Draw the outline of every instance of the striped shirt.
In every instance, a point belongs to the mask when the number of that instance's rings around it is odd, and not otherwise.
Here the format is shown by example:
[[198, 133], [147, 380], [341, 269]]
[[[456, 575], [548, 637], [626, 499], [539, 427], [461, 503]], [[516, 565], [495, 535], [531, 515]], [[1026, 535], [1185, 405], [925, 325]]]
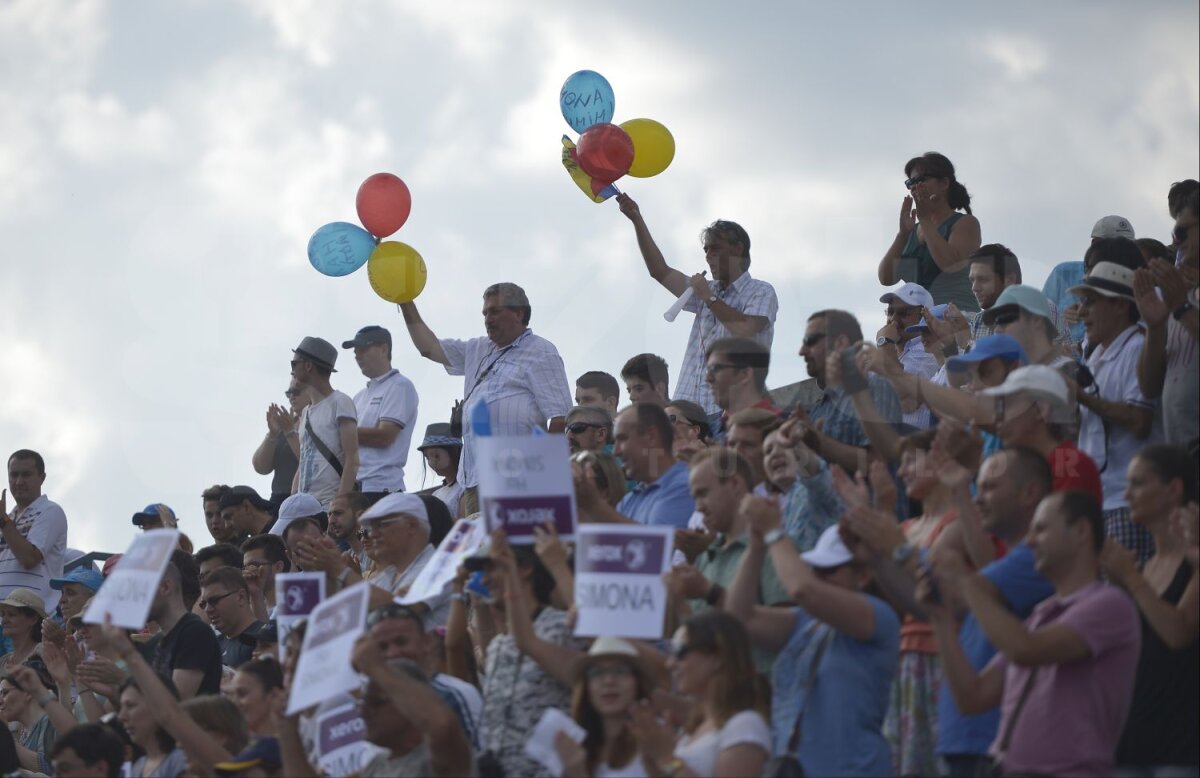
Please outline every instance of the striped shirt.
[[6, 520], [15, 523], [16, 529], [27, 541], [40, 550], [43, 556], [42, 560], [32, 568], [27, 569], [20, 563], [11, 547], [0, 536], [0, 600], [5, 598], [16, 588], [28, 588], [41, 597], [47, 612], [53, 612], [59, 601], [60, 592], [50, 587], [49, 580], [62, 577], [67, 537], [67, 520], [63, 509], [42, 494], [23, 510], [14, 508]]
[[[710, 416], [720, 412], [704, 376], [706, 348], [716, 340], [732, 336], [731, 332], [702, 300], [693, 296], [685, 306], [685, 310], [696, 314], [693, 323], [674, 395], [676, 399], [688, 400], [699, 404]], [[752, 278], [748, 270], [726, 287], [716, 280], [708, 280], [709, 289], [723, 303], [746, 315], [764, 317], [769, 321], [767, 325], [752, 338], [769, 349], [773, 342], [774, 323], [778, 309], [778, 299], [772, 286], [766, 282]]]
[[439, 341], [448, 360], [447, 374], [464, 376], [463, 442], [458, 480], [467, 488], [478, 486], [473, 453], [473, 434], [470, 409], [481, 400], [488, 405], [492, 435], [515, 436], [530, 435], [535, 427], [544, 429], [549, 419], [566, 416], [573, 403], [564, 363], [555, 346], [528, 328], [508, 347], [497, 347], [487, 336], [469, 340], [443, 339]]

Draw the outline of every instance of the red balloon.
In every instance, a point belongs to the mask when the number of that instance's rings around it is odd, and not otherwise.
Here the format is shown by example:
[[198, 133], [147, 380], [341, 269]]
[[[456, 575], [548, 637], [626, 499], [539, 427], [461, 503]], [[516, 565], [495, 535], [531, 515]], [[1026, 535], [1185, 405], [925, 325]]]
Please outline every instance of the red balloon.
[[368, 232], [378, 238], [384, 238], [396, 232], [408, 219], [411, 209], [411, 194], [405, 183], [398, 177], [389, 173], [381, 172], [368, 177], [361, 185], [357, 193], [356, 206], [359, 219]]
[[592, 177], [606, 185], [625, 175], [631, 167], [634, 156], [634, 147], [632, 139], [624, 129], [612, 123], [593, 124], [581, 135], [577, 146], [576, 155], [579, 166]]

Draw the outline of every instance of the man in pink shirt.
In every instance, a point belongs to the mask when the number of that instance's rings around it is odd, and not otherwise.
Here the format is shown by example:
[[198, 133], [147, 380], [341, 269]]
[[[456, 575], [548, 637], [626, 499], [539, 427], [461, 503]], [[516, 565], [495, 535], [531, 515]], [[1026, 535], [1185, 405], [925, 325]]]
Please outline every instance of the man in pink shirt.
[[1103, 517], [1097, 500], [1083, 492], [1054, 492], [1039, 503], [1026, 541], [1034, 553], [1036, 571], [1053, 584], [1056, 594], [1039, 604], [1024, 624], [988, 593], [989, 585], [977, 574], [969, 573], [959, 556], [937, 560], [937, 585], [942, 589], [958, 588], [998, 653], [980, 673], [972, 668], [958, 640], [958, 629], [952, 614], [930, 597], [934, 588], [928, 580], [921, 586], [941, 652], [944, 673], [960, 710], [971, 715], [1001, 705], [1001, 721], [991, 753], [1005, 774], [1104, 776], [1115, 774], [1114, 754], [1131, 702], [1140, 643], [1139, 617], [1135, 605], [1124, 592], [1099, 580], [1098, 558], [1104, 540]]

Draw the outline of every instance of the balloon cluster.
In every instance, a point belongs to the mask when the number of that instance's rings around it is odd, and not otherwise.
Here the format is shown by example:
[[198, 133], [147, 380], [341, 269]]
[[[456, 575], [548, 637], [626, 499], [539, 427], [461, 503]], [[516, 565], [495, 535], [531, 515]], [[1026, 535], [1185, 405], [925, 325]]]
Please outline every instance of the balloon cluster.
[[420, 254], [410, 246], [398, 241], [381, 241], [399, 230], [406, 223], [411, 211], [411, 194], [406, 184], [394, 174], [382, 172], [368, 177], [359, 187], [356, 198], [357, 213], [363, 227], [346, 222], [335, 222], [322, 226], [310, 238], [307, 249], [309, 261], [317, 271], [327, 276], [339, 277], [351, 274], [366, 264], [371, 288], [383, 299], [396, 304], [413, 301], [423, 290], [427, 277], [426, 266]]
[[675, 149], [673, 136], [660, 122], [645, 118], [632, 119], [618, 125], [610, 123], [616, 110], [612, 86], [602, 75], [590, 70], [581, 70], [571, 75], [564, 83], [560, 93], [560, 105], [564, 119], [576, 131], [581, 133], [577, 145], [564, 135], [562, 162], [576, 184], [597, 203], [617, 193], [612, 184], [624, 175], [646, 178], [662, 173], [673, 160]]

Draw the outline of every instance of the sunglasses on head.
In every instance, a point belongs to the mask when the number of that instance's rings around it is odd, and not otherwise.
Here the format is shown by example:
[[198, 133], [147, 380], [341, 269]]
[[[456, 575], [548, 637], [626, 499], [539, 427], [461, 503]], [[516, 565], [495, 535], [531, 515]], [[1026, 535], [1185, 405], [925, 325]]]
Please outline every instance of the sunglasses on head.
[[907, 189], [911, 190], [918, 185], [928, 180], [936, 178], [938, 177], [930, 174], [922, 174], [917, 176], [908, 178], [904, 182]]

